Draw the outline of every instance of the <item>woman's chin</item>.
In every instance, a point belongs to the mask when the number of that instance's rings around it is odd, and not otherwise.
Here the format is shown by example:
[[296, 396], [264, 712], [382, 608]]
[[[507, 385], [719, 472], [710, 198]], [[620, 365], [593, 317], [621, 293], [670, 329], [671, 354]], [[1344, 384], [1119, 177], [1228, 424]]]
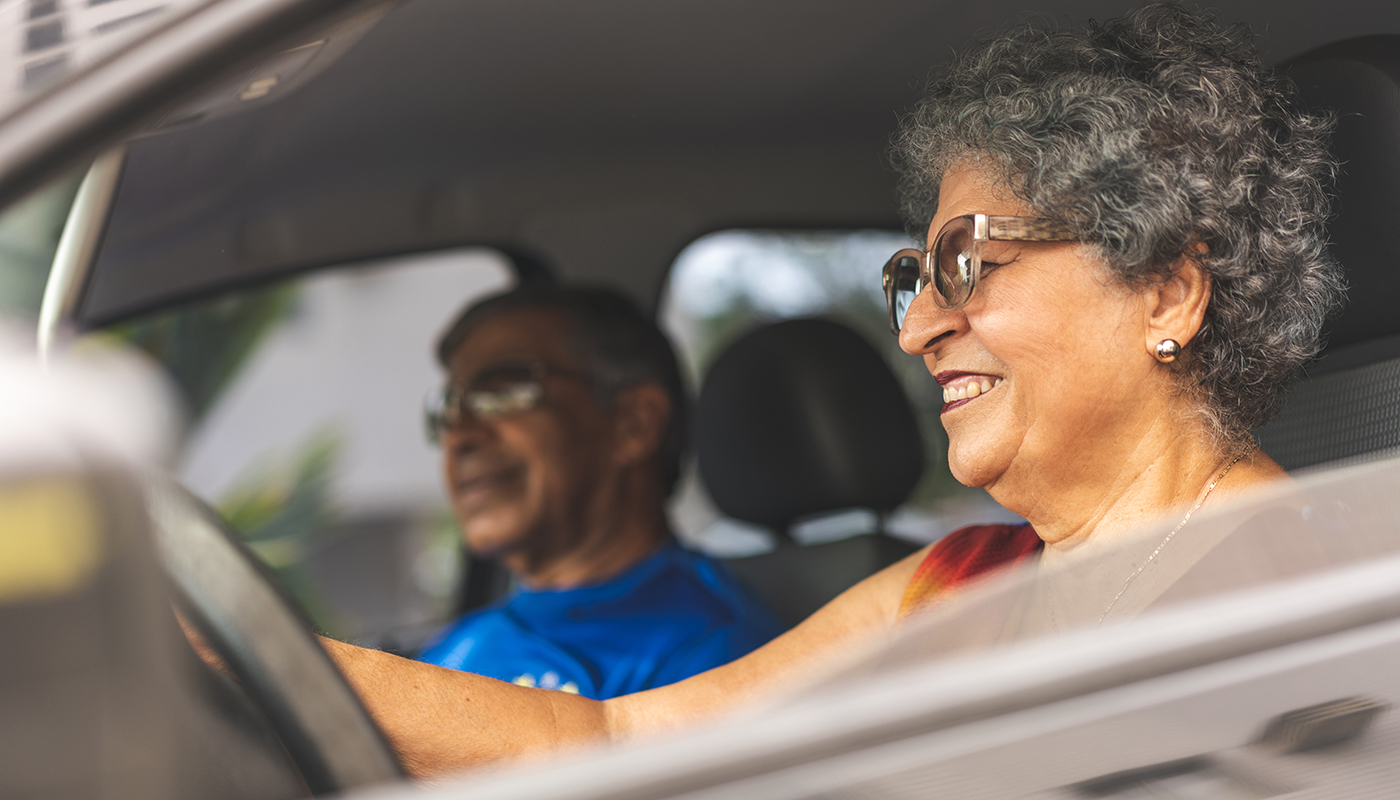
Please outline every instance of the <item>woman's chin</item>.
[[949, 462], [950, 470], [955, 480], [964, 485], [971, 487], [984, 487], [994, 479], [995, 475], [991, 465], [977, 461], [968, 462], [954, 456], [950, 447]]

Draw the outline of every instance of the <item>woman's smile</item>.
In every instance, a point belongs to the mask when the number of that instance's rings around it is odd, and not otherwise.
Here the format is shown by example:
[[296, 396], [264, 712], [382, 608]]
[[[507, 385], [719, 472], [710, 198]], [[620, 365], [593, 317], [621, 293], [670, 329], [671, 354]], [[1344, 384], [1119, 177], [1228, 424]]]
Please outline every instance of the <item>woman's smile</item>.
[[993, 390], [1003, 382], [1002, 378], [997, 376], [952, 370], [939, 372], [934, 378], [942, 387], [944, 404], [940, 413], [947, 413]]

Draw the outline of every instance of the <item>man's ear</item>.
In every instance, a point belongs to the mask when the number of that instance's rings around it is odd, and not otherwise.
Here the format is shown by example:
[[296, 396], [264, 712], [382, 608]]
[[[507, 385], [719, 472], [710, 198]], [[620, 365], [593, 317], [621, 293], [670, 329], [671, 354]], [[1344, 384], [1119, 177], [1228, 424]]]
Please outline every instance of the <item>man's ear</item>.
[[1201, 266], [1200, 259], [1206, 252], [1204, 244], [1196, 244], [1172, 265], [1170, 276], [1161, 282], [1150, 286], [1146, 291], [1145, 303], [1146, 321], [1146, 351], [1156, 357], [1158, 343], [1168, 339], [1176, 340], [1184, 350], [1199, 331], [1211, 296], [1212, 284], [1210, 276]]
[[628, 465], [642, 462], [653, 456], [660, 448], [671, 414], [671, 401], [665, 389], [657, 383], [641, 383], [621, 389], [614, 398], [613, 407], [615, 430], [614, 462], [620, 465]]

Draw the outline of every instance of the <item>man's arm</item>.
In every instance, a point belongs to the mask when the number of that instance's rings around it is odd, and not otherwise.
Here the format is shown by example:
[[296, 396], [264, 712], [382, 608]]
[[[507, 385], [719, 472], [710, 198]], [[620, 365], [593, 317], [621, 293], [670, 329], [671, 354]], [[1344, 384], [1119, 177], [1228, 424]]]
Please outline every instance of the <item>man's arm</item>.
[[325, 639], [325, 647], [355, 688], [412, 775], [423, 777], [492, 762], [594, 742], [623, 741], [676, 728], [771, 694], [852, 645], [892, 630], [904, 590], [927, 548], [852, 587], [794, 629], [739, 660], [672, 685], [602, 702], [560, 692], [521, 687], [481, 676], [433, 666]]

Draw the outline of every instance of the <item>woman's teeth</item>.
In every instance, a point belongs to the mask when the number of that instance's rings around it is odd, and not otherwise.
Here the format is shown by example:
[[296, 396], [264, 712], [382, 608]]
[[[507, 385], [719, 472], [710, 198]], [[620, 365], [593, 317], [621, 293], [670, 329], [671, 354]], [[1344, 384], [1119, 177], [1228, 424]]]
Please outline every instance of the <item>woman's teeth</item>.
[[943, 399], [945, 403], [977, 397], [981, 394], [989, 391], [1002, 382], [1002, 378], [988, 378], [984, 377], [979, 380], [972, 381], [956, 388], [946, 386], [943, 390]]

